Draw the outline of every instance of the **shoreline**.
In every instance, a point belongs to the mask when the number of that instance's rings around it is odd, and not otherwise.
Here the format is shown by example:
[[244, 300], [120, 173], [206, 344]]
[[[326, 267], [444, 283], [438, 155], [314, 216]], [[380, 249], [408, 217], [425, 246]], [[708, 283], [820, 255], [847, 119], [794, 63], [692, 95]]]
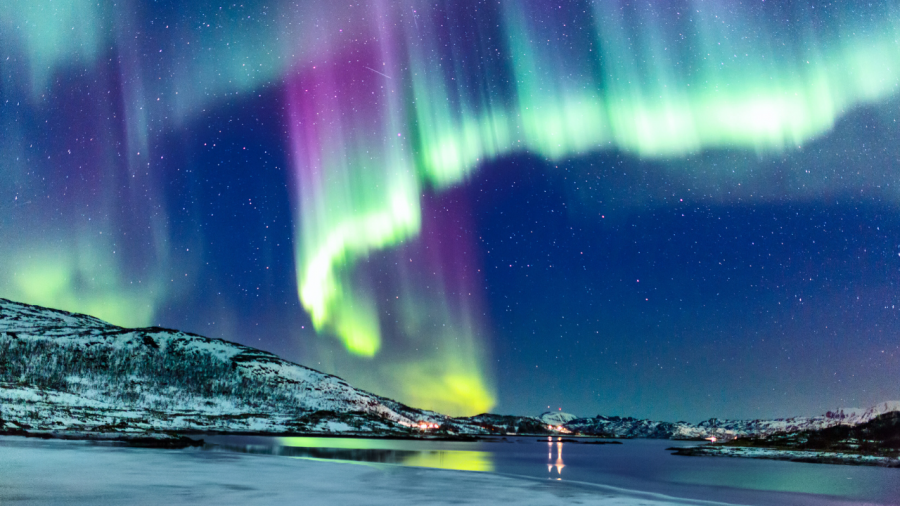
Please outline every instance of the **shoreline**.
[[793, 462], [822, 464], [883, 467], [890, 468], [900, 468], [900, 458], [895, 457], [827, 451], [803, 450], [790, 450], [761, 447], [733, 446], [705, 445], [704, 446], [682, 447], [669, 447], [666, 451], [673, 451], [672, 455], [695, 457], [722, 457], [788, 461]]

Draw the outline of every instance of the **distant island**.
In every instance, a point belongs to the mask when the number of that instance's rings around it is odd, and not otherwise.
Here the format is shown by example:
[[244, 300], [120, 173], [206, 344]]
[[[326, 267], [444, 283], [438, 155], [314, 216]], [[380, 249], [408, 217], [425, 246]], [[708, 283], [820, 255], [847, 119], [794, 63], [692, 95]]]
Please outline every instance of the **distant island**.
[[838, 425], [815, 430], [805, 430], [752, 437], [743, 437], [722, 443], [692, 447], [671, 448], [676, 455], [695, 456], [720, 456], [792, 461], [799, 462], [900, 467], [900, 411], [893, 411], [878, 415], [868, 422], [852, 425]]
[[860, 457], [855, 463], [892, 466], [897, 460], [900, 402], [886, 402], [868, 409], [837, 410], [818, 417], [801, 417], [772, 420], [708, 420], [697, 424], [608, 416], [581, 418], [569, 414], [550, 412], [537, 416], [481, 415], [459, 418], [416, 408], [355, 388], [340, 378], [284, 360], [268, 352], [235, 343], [157, 327], [130, 329], [118, 327], [93, 317], [0, 299], [0, 434], [39, 437], [120, 440], [141, 445], [178, 447], [197, 443], [192, 437], [208, 434], [313, 435], [422, 438], [465, 438], [513, 435], [584, 437], [619, 439], [644, 438], [703, 441], [709, 439], [727, 443], [679, 449], [678, 455], [723, 455], [773, 458], [774, 452], [826, 452]]

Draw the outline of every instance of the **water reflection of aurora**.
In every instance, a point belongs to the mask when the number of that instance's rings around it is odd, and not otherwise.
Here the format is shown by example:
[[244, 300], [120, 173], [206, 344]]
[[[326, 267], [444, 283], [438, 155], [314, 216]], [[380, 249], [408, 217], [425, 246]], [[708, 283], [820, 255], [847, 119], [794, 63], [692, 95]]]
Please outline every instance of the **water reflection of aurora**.
[[220, 445], [225, 449], [247, 453], [273, 455], [301, 458], [331, 460], [362, 463], [385, 464], [469, 471], [488, 472], [495, 471], [490, 452], [482, 451], [439, 449], [431, 450], [413, 449], [420, 441], [387, 440], [346, 438], [286, 437], [276, 439], [278, 445], [260, 444], [248, 444], [244, 445], [228, 444]]

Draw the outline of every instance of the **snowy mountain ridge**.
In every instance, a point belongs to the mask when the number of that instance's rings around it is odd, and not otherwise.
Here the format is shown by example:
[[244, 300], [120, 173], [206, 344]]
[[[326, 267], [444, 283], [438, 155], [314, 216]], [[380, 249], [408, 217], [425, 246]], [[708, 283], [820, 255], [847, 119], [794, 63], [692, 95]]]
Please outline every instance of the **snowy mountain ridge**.
[[703, 422], [698, 426], [712, 431], [713, 435], [723, 431], [727, 434], [733, 433], [740, 436], [767, 436], [771, 434], [824, 429], [841, 425], [853, 426], [869, 422], [878, 416], [887, 413], [900, 410], [900, 401], [886, 401], [866, 409], [852, 408], [844, 408], [827, 412], [823, 415], [812, 417], [794, 417], [771, 420], [723, 420], [713, 419]]
[[282, 360], [275, 355], [243, 345], [162, 328], [123, 329], [94, 318], [0, 299], [0, 430], [58, 431], [65, 430], [100, 432], [127, 428], [134, 431], [387, 432], [407, 431], [423, 422], [438, 425], [449, 421], [447, 416], [411, 408], [353, 387], [340, 378]]
[[563, 425], [578, 418], [576, 415], [559, 411], [555, 412], [549, 411], [541, 414], [538, 418], [544, 423], [548, 425], [557, 426]]
[[825, 418], [839, 420], [842, 424], [851, 425], [856, 425], [868, 422], [880, 415], [891, 412], [900, 411], [900, 401], [887, 401], [866, 409], [856, 408], [844, 408], [827, 412], [824, 416]]
[[715, 418], [696, 424], [684, 422], [668, 422], [654, 421], [624, 417], [611, 417], [601, 416], [571, 420], [563, 425], [566, 429], [579, 433], [595, 435], [605, 435], [609, 437], [675, 439], [703, 439], [715, 436], [719, 439], [729, 439], [737, 437], [754, 437], [767, 436], [779, 433], [819, 430], [840, 425], [854, 426], [868, 422], [883, 414], [896, 411], [900, 412], [900, 401], [886, 401], [866, 409], [844, 408], [813, 417], [795, 417], [766, 420], [722, 420]]

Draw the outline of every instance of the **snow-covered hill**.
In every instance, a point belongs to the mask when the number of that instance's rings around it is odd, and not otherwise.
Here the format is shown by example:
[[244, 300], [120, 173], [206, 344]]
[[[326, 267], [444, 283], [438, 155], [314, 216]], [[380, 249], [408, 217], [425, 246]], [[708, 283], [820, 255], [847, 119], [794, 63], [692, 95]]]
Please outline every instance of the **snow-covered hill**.
[[671, 423], [623, 417], [613, 417], [599, 416], [591, 418], [576, 419], [565, 423], [564, 427], [573, 432], [585, 434], [625, 438], [692, 439], [703, 439], [714, 436], [720, 439], [732, 439], [736, 437], [748, 437], [767, 436], [778, 433], [819, 430], [840, 425], [854, 426], [868, 422], [882, 414], [900, 410], [900, 401], [887, 401], [867, 409], [847, 408], [830, 411], [823, 415], [812, 417], [796, 417], [767, 420], [722, 420], [714, 418], [697, 424], [682, 422]]
[[560, 426], [578, 418], [576, 415], [559, 411], [555, 412], [550, 411], [540, 414], [539, 419], [545, 424], [553, 426]]
[[418, 410], [353, 387], [340, 378], [282, 360], [275, 355], [238, 344], [162, 328], [124, 329], [91, 317], [0, 299], [0, 431], [25, 430], [31, 432], [59, 431], [112, 432], [209, 431], [404, 433], [424, 424], [450, 426], [450, 419], [440, 414]]
[[674, 423], [615, 416], [610, 417], [599, 415], [591, 418], [579, 418], [566, 423], [562, 426], [573, 433], [615, 438], [635, 438], [668, 439], [681, 437], [692, 440], [693, 436], [681, 435], [697, 427], [683, 422]]

